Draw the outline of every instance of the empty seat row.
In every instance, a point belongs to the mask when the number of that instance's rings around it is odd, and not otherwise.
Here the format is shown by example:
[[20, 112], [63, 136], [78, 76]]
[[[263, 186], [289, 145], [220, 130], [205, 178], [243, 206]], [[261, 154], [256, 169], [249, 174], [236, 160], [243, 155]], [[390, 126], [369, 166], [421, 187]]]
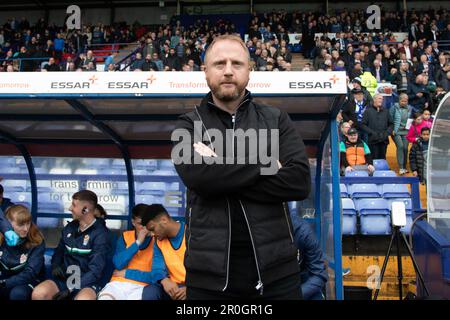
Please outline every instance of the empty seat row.
[[[343, 214], [342, 225], [342, 233], [345, 235], [354, 235], [360, 233], [364, 235], [386, 235], [391, 233], [391, 211], [392, 203], [396, 201], [401, 201], [405, 203], [407, 225], [401, 228], [401, 232], [409, 233], [412, 222], [412, 206], [411, 199], [405, 198], [388, 200], [379, 198], [367, 199], [361, 199], [354, 201], [348, 198], [342, 198], [342, 210]], [[358, 232], [358, 217], [359, 219], [360, 232]]]
[[410, 197], [410, 193], [406, 184], [384, 184], [380, 185], [374, 184], [354, 184], [346, 185], [341, 183], [340, 186], [341, 197], [345, 198], [350, 197], [355, 199], [360, 198], [376, 198], [380, 197], [385, 198], [403, 198]]

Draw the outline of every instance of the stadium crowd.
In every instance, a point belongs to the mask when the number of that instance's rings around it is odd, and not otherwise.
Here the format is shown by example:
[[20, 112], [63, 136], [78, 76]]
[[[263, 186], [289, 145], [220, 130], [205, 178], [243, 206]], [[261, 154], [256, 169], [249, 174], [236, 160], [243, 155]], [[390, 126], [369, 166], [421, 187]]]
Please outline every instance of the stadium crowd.
[[[406, 172], [404, 149], [415, 140], [406, 141], [406, 132], [414, 118], [426, 111], [433, 113], [442, 98], [450, 89], [450, 15], [446, 9], [431, 9], [427, 11], [382, 11], [380, 29], [369, 30], [366, 23], [369, 14], [362, 10], [349, 11], [345, 8], [330, 15], [314, 12], [287, 12], [283, 10], [260, 14], [252, 13], [248, 24], [246, 44], [254, 71], [292, 71], [294, 45], [290, 43], [289, 35], [296, 34], [298, 40], [297, 49], [310, 61], [303, 66], [302, 71], [346, 71], [349, 88], [348, 101], [340, 115], [342, 121], [359, 130], [359, 137], [367, 143], [373, 153], [374, 139], [385, 145], [380, 152], [374, 152], [383, 159], [390, 132], [399, 150], [398, 160], [401, 174]], [[84, 25], [81, 30], [70, 31], [65, 28], [46, 24], [42, 18], [32, 27], [25, 17], [19, 21], [12, 17], [0, 29], [0, 71], [97, 71], [97, 63], [104, 63], [103, 70], [112, 72], [120, 70], [139, 71], [204, 71], [203, 61], [206, 49], [216, 35], [238, 32], [235, 24], [231, 20], [220, 19], [213, 23], [208, 20], [197, 20], [193, 25], [183, 26], [178, 17], [174, 16], [169, 24], [157, 26], [143, 26], [136, 23], [132, 26], [120, 23], [109, 26], [98, 24], [94, 26]], [[387, 119], [392, 122], [380, 137], [375, 138], [370, 126], [362, 125], [364, 111], [373, 107], [374, 101], [381, 98], [381, 106], [393, 107]], [[100, 57], [95, 55], [92, 44], [137, 43], [139, 47], [126, 59], [122, 59], [115, 50], [111, 50], [108, 56]], [[387, 104], [379, 94], [374, 100], [380, 83], [395, 84], [394, 103]], [[396, 112], [401, 104], [402, 97], [409, 113], [400, 121]], [[407, 38], [397, 42], [394, 32], [403, 32], [408, 34]], [[400, 129], [400, 138], [395, 136]]]

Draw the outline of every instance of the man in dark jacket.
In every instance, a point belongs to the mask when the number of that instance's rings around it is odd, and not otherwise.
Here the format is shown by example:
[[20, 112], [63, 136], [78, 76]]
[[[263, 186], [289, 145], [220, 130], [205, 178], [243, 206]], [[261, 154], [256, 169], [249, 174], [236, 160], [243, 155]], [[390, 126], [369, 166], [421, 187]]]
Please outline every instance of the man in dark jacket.
[[[103, 219], [96, 219], [94, 214], [97, 204], [97, 197], [94, 192], [87, 190], [81, 190], [74, 194], [72, 198], [72, 203], [69, 209], [72, 213], [73, 220], [65, 226], [61, 233], [61, 237], [58, 245], [52, 257], [52, 278], [41, 283], [33, 290], [32, 297], [33, 300], [65, 300], [71, 298], [78, 300], [95, 300], [101, 288], [102, 277], [105, 270], [108, 254], [110, 251], [110, 238], [108, 230]], [[79, 277], [70, 276], [77, 268]]]
[[386, 152], [389, 141], [388, 139], [393, 130], [393, 122], [388, 110], [382, 107], [383, 100], [383, 96], [377, 93], [374, 97], [373, 106], [366, 109], [363, 116], [361, 127], [368, 135], [368, 143], [373, 159], [386, 159]]
[[[278, 109], [253, 102], [250, 93], [245, 90], [249, 80], [250, 70], [250, 56], [244, 43], [237, 35], [218, 36], [210, 45], [205, 56], [206, 79], [211, 91], [194, 111], [181, 116], [172, 135], [174, 143], [172, 158], [178, 173], [188, 189], [187, 228], [187, 246], [185, 255], [187, 299], [236, 299], [240, 298], [259, 299], [300, 299], [300, 275], [290, 216], [285, 202], [305, 199], [310, 191], [310, 170], [303, 142], [287, 114]], [[259, 153], [271, 150], [270, 167], [251, 150], [251, 146], [261, 145], [267, 137], [275, 137], [278, 131], [279, 136], [269, 142]], [[264, 135], [256, 134], [247, 146], [245, 136], [242, 141], [242, 132], [249, 133], [262, 130], [255, 129], [266, 129]], [[276, 157], [274, 147], [279, 151]]]
[[328, 278], [328, 273], [324, 261], [325, 259], [318, 240], [308, 222], [295, 213], [291, 213], [291, 217], [293, 225], [295, 243], [299, 250], [301, 259], [300, 263], [301, 269], [301, 291], [305, 300], [323, 300], [323, 291]]
[[357, 129], [360, 135], [361, 139], [367, 142], [367, 137], [366, 133], [361, 130], [361, 124], [364, 112], [367, 108], [370, 105], [368, 101], [364, 99], [364, 92], [360, 89], [354, 89], [351, 90], [352, 95], [351, 96], [344, 105], [342, 109], [342, 116], [344, 122], [348, 122], [352, 127]]
[[425, 109], [429, 107], [430, 103], [430, 94], [427, 88], [424, 83], [424, 78], [422, 74], [416, 76], [415, 82], [410, 85], [408, 92], [409, 102], [413, 108], [413, 112], [421, 112]]

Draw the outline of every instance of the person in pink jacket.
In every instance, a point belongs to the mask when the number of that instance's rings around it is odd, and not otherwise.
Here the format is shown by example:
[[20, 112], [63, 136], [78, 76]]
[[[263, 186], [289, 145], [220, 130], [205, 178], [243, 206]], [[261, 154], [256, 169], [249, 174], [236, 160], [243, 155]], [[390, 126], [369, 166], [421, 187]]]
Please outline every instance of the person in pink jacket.
[[432, 127], [433, 119], [431, 116], [431, 113], [429, 109], [424, 109], [422, 114], [423, 122], [428, 123], [428, 127], [430, 128]]
[[423, 117], [421, 112], [415, 112], [413, 116], [413, 122], [410, 127], [407, 135], [406, 138], [410, 143], [413, 143], [417, 141], [420, 137], [421, 130], [424, 126], [430, 128], [432, 124], [428, 121], [423, 121]]

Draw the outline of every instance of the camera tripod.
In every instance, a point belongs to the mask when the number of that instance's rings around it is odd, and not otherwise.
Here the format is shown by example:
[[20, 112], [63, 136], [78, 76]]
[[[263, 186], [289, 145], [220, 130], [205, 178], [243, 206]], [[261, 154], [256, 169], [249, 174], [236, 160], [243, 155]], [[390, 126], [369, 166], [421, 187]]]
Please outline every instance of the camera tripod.
[[403, 239], [403, 243], [406, 247], [409, 255], [413, 263], [413, 265], [417, 275], [419, 278], [427, 296], [429, 296], [429, 292], [425, 284], [423, 276], [419, 269], [411, 248], [408, 243], [404, 234], [400, 230], [400, 226], [393, 226], [393, 230], [390, 242], [388, 249], [382, 268], [378, 285], [374, 295], [373, 300], [377, 300], [378, 294], [383, 280], [387, 265], [394, 241], [396, 241], [397, 265], [398, 270], [399, 294], [399, 300], [403, 300], [402, 283], [403, 275], [402, 268], [402, 264], [400, 250], [400, 244]]

